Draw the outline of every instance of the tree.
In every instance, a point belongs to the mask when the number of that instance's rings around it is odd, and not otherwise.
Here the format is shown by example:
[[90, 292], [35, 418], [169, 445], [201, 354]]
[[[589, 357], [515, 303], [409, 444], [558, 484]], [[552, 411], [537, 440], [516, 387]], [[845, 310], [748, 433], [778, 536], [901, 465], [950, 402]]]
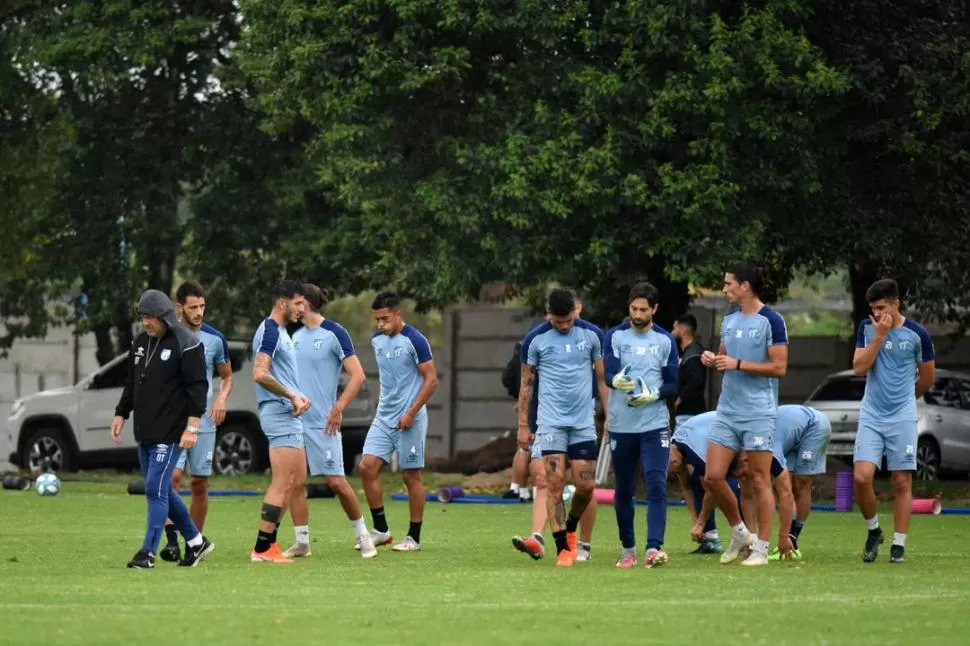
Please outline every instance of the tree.
[[646, 275], [676, 292], [670, 316], [686, 302], [686, 282], [718, 280], [728, 259], [756, 255], [775, 210], [802, 208], [820, 188], [812, 143], [817, 133], [811, 114], [822, 97], [844, 90], [844, 81], [790, 21], [795, 2], [766, 2], [751, 6], [693, 1], [674, 6], [650, 2], [472, 2], [320, 3], [248, 1], [243, 5], [248, 24], [241, 61], [259, 89], [270, 129], [280, 134], [302, 119], [315, 128], [306, 146], [322, 192], [359, 215], [368, 239], [379, 245], [378, 267], [426, 307], [475, 296], [482, 284], [499, 278], [516, 290], [552, 279], [610, 298], [592, 307], [605, 319], [617, 317], [630, 284]]
[[[6, 206], [6, 218], [27, 216], [37, 234], [30, 241], [31, 256], [21, 269], [23, 277], [2, 273], [4, 317], [30, 315], [30, 328], [8, 328], [9, 332], [42, 334], [47, 325], [64, 321], [44, 305], [70, 298], [76, 316], [70, 321], [96, 331], [101, 362], [130, 344], [133, 300], [144, 286], [170, 292], [182, 239], [180, 212], [185, 187], [199, 182], [212, 142], [220, 139], [225, 95], [213, 82], [213, 73], [228, 62], [231, 44], [238, 38], [238, 12], [232, 0], [207, 0], [192, 3], [152, 0], [140, 3], [79, 1], [53, 4], [35, 1], [22, 1], [3, 21], [4, 46], [10, 62], [3, 78], [5, 88], [18, 85], [42, 96], [51, 109], [16, 125], [25, 132], [52, 132], [71, 135], [49, 142], [59, 155], [57, 173], [43, 190], [22, 193], [22, 199]], [[111, 328], [118, 332], [118, 348], [111, 343]]]

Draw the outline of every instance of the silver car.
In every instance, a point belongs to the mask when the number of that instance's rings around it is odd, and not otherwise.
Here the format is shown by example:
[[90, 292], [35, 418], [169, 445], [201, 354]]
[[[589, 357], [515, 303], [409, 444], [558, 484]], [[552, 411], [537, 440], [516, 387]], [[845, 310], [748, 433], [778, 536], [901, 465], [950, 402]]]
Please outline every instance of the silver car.
[[[917, 448], [917, 469], [915, 477], [921, 480], [935, 480], [944, 471], [966, 475], [970, 470], [970, 375], [946, 370], [937, 369], [935, 385], [917, 403], [919, 418], [919, 438]], [[865, 386], [865, 377], [858, 377], [849, 369], [828, 376], [816, 389], [805, 403], [826, 415], [833, 427], [827, 454], [839, 457], [851, 463], [861, 404]]]

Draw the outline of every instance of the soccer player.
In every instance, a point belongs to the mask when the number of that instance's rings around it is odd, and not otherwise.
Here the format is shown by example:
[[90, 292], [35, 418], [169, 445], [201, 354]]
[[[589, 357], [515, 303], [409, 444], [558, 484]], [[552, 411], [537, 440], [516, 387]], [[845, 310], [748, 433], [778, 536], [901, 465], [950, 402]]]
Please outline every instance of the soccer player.
[[[199, 531], [203, 530], [208, 509], [208, 493], [216, 435], [216, 428], [223, 423], [226, 414], [227, 400], [232, 388], [232, 371], [228, 351], [228, 342], [222, 334], [203, 322], [206, 302], [202, 286], [196, 281], [187, 281], [177, 288], [175, 308], [180, 321], [202, 341], [205, 355], [207, 383], [206, 414], [202, 415], [197, 442], [194, 447], [182, 451], [172, 475], [173, 488], [178, 492], [181, 488], [182, 475], [187, 461], [190, 467], [191, 478], [190, 482], [191, 492], [190, 514]], [[169, 519], [166, 528], [167, 545], [158, 554], [164, 561], [177, 562], [181, 557], [175, 524]], [[213, 397], [212, 376], [217, 369], [220, 377], [220, 388], [218, 396]]]
[[[377, 551], [364, 522], [356, 493], [346, 480], [341, 431], [342, 413], [357, 395], [366, 376], [348, 333], [340, 324], [323, 316], [323, 309], [329, 300], [329, 292], [313, 284], [304, 284], [304, 293], [308, 308], [303, 317], [303, 327], [293, 334], [301, 389], [313, 403], [302, 417], [304, 440], [310, 476], [325, 475], [327, 485], [335, 492], [351, 524], [364, 558], [376, 557]], [[290, 491], [289, 507], [297, 542], [283, 553], [288, 558], [311, 556], [306, 489], [301, 487]], [[349, 374], [349, 380], [338, 400], [337, 395], [341, 368]]]
[[935, 378], [935, 352], [931, 338], [925, 328], [901, 315], [899, 287], [893, 279], [882, 279], [872, 284], [865, 295], [873, 314], [859, 325], [853, 367], [856, 375], [867, 376], [865, 390], [860, 412], [854, 452], [854, 482], [855, 496], [869, 531], [863, 552], [863, 562], [874, 562], [884, 538], [878, 520], [873, 481], [875, 472], [885, 458], [891, 475], [894, 498], [894, 535], [890, 553], [890, 563], [902, 563], [912, 509], [912, 473], [916, 468], [916, 451], [918, 440], [918, 417], [916, 401], [933, 386]]
[[[702, 363], [724, 374], [714, 424], [710, 433], [705, 480], [708, 489], [732, 526], [732, 540], [720, 559], [724, 565], [735, 561], [743, 549], [753, 545], [750, 555], [744, 560], [744, 566], [766, 565], [775, 503], [770, 473], [778, 397], [778, 379], [786, 374], [788, 361], [787, 332], [783, 317], [762, 302], [759, 296], [765, 285], [762, 270], [746, 261], [733, 267], [725, 274], [723, 291], [728, 301], [736, 306], [723, 320], [718, 355], [706, 350], [702, 355]], [[747, 454], [748, 465], [758, 502], [758, 537], [754, 539], [735, 507], [735, 498], [726, 481], [730, 464], [743, 448]]]
[[606, 335], [605, 358], [605, 381], [612, 389], [608, 397], [608, 427], [615, 481], [615, 511], [622, 551], [615, 567], [626, 569], [636, 566], [635, 514], [634, 497], [638, 472], [638, 463], [642, 463], [647, 493], [647, 533], [644, 565], [648, 568], [664, 565], [669, 557], [663, 549], [667, 510], [667, 470], [669, 459], [670, 416], [667, 401], [677, 396], [679, 365], [677, 343], [669, 333], [653, 322], [658, 306], [659, 291], [650, 283], [639, 283], [632, 288], [628, 298], [629, 320], [611, 329]]
[[[545, 466], [540, 447], [535, 441], [535, 434], [538, 429], [537, 423], [538, 409], [538, 375], [536, 375], [528, 413], [528, 422], [531, 433], [531, 448], [527, 451], [520, 447], [516, 453], [520, 454], [529, 453], [530, 459], [529, 467], [536, 493], [533, 500], [532, 517], [532, 534], [528, 537], [514, 536], [511, 542], [515, 548], [536, 560], [543, 558], [545, 549], [544, 532], [548, 520], [547, 503], [547, 486], [545, 474]], [[597, 503], [594, 496], [587, 506], [580, 519], [576, 561], [588, 563], [591, 559], [591, 538], [596, 519]], [[576, 317], [580, 317], [582, 310], [582, 302], [578, 292], [572, 291], [576, 305], [574, 312]], [[595, 401], [598, 391], [598, 381], [593, 378], [591, 398]], [[519, 380], [521, 376], [521, 356], [519, 362]], [[550, 318], [547, 311], [545, 318], [547, 322]], [[521, 342], [517, 346], [521, 354]], [[542, 323], [532, 327], [533, 331]]]
[[415, 552], [420, 550], [425, 494], [421, 471], [425, 463], [425, 446], [428, 424], [426, 405], [438, 386], [438, 378], [429, 343], [421, 331], [403, 322], [400, 297], [394, 291], [383, 291], [376, 295], [372, 305], [377, 330], [371, 340], [379, 368], [380, 394], [377, 411], [366, 436], [359, 470], [374, 525], [371, 535], [375, 547], [392, 543], [392, 535], [386, 520], [380, 475], [383, 464], [389, 463], [394, 451], [398, 452], [403, 477], [409, 496], [410, 526], [406, 538], [391, 548], [398, 552]]
[[[800, 560], [802, 555], [798, 546], [800, 534], [810, 513], [814, 477], [826, 472], [826, 453], [831, 433], [831, 424], [824, 414], [813, 408], [801, 405], [785, 405], [778, 408], [775, 444], [777, 454], [783, 457], [785, 466], [791, 475], [796, 508], [789, 532], [793, 547], [791, 555], [792, 560]], [[768, 560], [779, 560], [779, 553], [776, 547]]]
[[275, 287], [272, 294], [273, 308], [269, 316], [260, 324], [253, 338], [252, 347], [254, 358], [253, 370], [261, 427], [268, 440], [272, 478], [262, 503], [260, 524], [256, 544], [251, 554], [251, 562], [294, 563], [283, 555], [277, 542], [277, 533], [285, 506], [293, 489], [302, 489], [305, 483], [307, 467], [302, 424], [300, 418], [309, 408], [312, 402], [300, 391], [296, 351], [285, 326], [299, 321], [304, 314], [306, 303], [303, 286], [299, 281], [283, 280]]
[[[581, 517], [593, 496], [597, 452], [593, 402], [589, 395], [593, 387], [591, 365], [595, 370], [601, 398], [605, 410], [607, 401], [601, 345], [601, 334], [595, 326], [575, 316], [575, 299], [571, 290], [558, 288], [550, 293], [547, 308], [551, 319], [530, 332], [523, 341], [522, 352], [523, 361], [520, 393], [518, 443], [521, 448], [528, 448], [532, 442], [532, 433], [528, 421], [528, 405], [533, 393], [535, 375], [540, 374], [536, 442], [539, 443], [546, 469], [547, 491], [547, 508], [557, 549], [557, 566], [571, 567], [577, 559], [576, 531]], [[571, 460], [575, 489], [568, 519], [562, 497], [567, 454]]]
[[692, 416], [704, 413], [707, 409], [705, 398], [706, 378], [706, 371], [700, 360], [704, 347], [696, 341], [697, 319], [691, 314], [684, 314], [677, 318], [671, 331], [672, 336], [678, 341], [680, 352], [679, 385], [677, 397], [674, 404], [675, 423], [678, 425]]
[[205, 413], [206, 393], [205, 361], [201, 342], [193, 333], [177, 321], [175, 310], [168, 296], [157, 290], [146, 290], [137, 304], [145, 331], [134, 338], [129, 358], [128, 376], [111, 425], [112, 439], [119, 444], [127, 417], [134, 412], [134, 436], [138, 446], [138, 454], [145, 485], [148, 516], [146, 533], [142, 546], [127, 564], [128, 569], [149, 569], [155, 566], [154, 556], [167, 518], [172, 518], [186, 542], [185, 556], [178, 565], [193, 567], [214, 550], [214, 546], [195, 525], [179, 495], [172, 487], [172, 473], [179, 450], [194, 447], [199, 430], [200, 418]]

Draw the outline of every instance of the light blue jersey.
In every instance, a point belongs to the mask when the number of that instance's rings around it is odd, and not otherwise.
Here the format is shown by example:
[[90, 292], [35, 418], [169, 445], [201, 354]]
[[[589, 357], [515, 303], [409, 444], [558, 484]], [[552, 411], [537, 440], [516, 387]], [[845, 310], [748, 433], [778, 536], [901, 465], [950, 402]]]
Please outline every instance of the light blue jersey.
[[[867, 375], [865, 390], [860, 410], [860, 420], [875, 421], [914, 422], [918, 420], [915, 391], [919, 363], [935, 360], [935, 352], [931, 337], [923, 327], [907, 318], [902, 326], [892, 328], [885, 339], [883, 345]], [[858, 327], [856, 348], [867, 348], [875, 337], [875, 330], [870, 320], [866, 319]]]
[[539, 427], [566, 427], [584, 429], [594, 427], [594, 402], [590, 395], [593, 390], [591, 363], [602, 358], [602, 333], [596, 326], [578, 318], [568, 332], [562, 334], [550, 322], [546, 322], [533, 329], [524, 339], [521, 350], [521, 361], [535, 368], [539, 375], [537, 423]]
[[348, 333], [341, 325], [326, 318], [318, 327], [310, 328], [305, 326], [293, 334], [293, 342], [296, 352], [301, 391], [311, 400], [311, 406], [302, 417], [305, 426], [312, 428], [323, 428], [336, 401], [339, 379], [344, 359], [355, 355], [355, 349]]
[[[280, 326], [272, 318], [266, 318], [257, 329], [252, 342], [253, 358], [259, 353], [264, 353], [271, 356], [270, 373], [281, 385], [295, 393], [300, 393], [298, 368], [295, 349], [292, 341], [286, 329]], [[290, 401], [256, 384], [256, 394], [258, 404], [274, 401], [283, 403], [287, 407], [292, 410]]]
[[208, 387], [205, 419], [209, 420], [209, 424], [202, 423], [204, 428], [200, 427], [200, 432], [206, 431], [215, 432], [215, 427], [211, 420], [212, 403], [214, 398], [213, 381], [216, 368], [229, 362], [229, 353], [227, 340], [219, 331], [206, 324], [202, 324], [200, 331], [196, 333], [202, 342], [204, 347]]
[[[666, 400], [676, 396], [679, 382], [679, 355], [677, 343], [667, 331], [655, 324], [643, 333], [626, 322], [613, 328], [607, 333], [604, 351], [606, 382], [610, 389], [608, 407], [608, 426], [610, 433], [636, 433], [670, 428], [670, 416]], [[613, 377], [626, 367], [627, 376], [635, 381], [643, 378], [651, 391], [659, 391], [659, 400], [641, 407], [631, 407], [626, 404], [627, 394], [613, 389], [611, 384]]]
[[775, 431], [773, 456], [779, 465], [796, 475], [816, 475], [825, 473], [826, 452], [831, 433], [831, 425], [823, 413], [811, 407], [800, 405], [783, 405], [778, 408]]
[[[784, 318], [767, 306], [763, 306], [759, 312], [746, 316], [737, 308], [725, 317], [721, 327], [721, 340], [729, 357], [756, 363], [767, 363], [769, 346], [788, 344], [787, 331]], [[775, 416], [778, 404], [778, 379], [773, 377], [760, 377], [736, 369], [724, 373], [717, 411], [734, 419], [756, 419]]]
[[716, 416], [716, 412], [710, 411], [692, 417], [677, 426], [672, 437], [673, 442], [683, 444], [690, 448], [700, 459], [706, 463], [706, 456], [711, 428]]
[[[414, 403], [424, 384], [424, 379], [417, 367], [433, 359], [429, 343], [422, 333], [410, 325], [405, 325], [400, 333], [390, 336], [377, 332], [372, 336], [372, 344], [378, 364], [380, 383], [380, 394], [375, 420], [381, 422], [386, 428], [395, 429], [400, 419]], [[422, 407], [414, 419], [423, 418], [426, 414], [426, 407]]]

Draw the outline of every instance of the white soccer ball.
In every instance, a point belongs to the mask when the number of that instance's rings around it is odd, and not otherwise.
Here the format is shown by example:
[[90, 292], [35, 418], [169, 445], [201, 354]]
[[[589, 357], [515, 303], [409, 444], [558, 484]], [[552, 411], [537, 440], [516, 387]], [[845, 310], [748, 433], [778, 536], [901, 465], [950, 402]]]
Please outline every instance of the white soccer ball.
[[52, 496], [57, 495], [60, 489], [60, 482], [56, 475], [49, 473], [45, 473], [38, 477], [34, 485], [35, 491], [42, 496]]
[[570, 484], [566, 484], [564, 488], [562, 496], [563, 497], [563, 501], [567, 503], [571, 501], [576, 489], [574, 485]]

